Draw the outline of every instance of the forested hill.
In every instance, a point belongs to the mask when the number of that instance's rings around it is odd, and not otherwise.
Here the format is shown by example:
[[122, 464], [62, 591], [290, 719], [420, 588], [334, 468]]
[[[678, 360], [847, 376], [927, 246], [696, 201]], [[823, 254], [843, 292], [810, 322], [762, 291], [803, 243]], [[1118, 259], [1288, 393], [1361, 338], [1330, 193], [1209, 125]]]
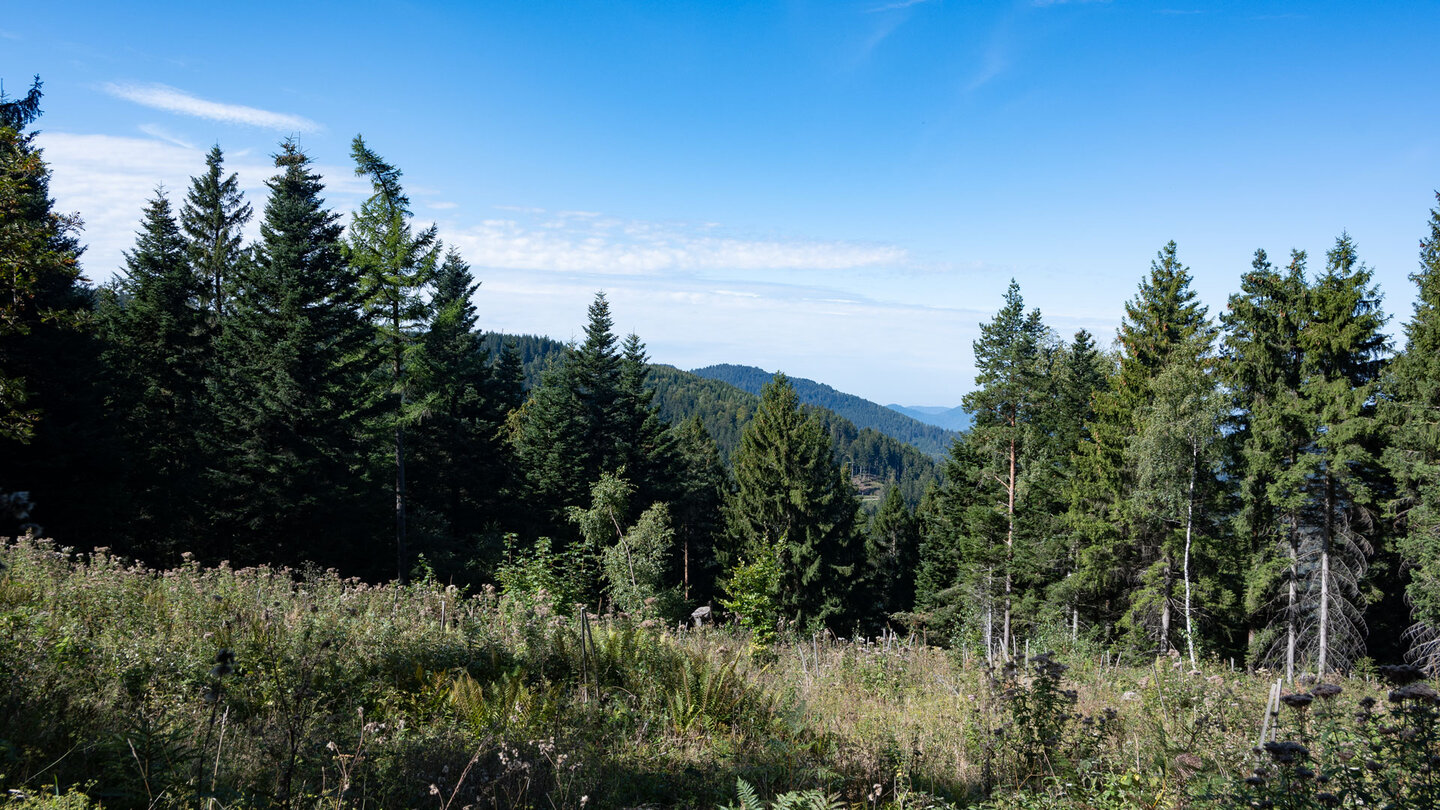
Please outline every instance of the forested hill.
[[[938, 467], [934, 460], [910, 445], [873, 429], [857, 427], [852, 421], [826, 408], [809, 405], [831, 437], [837, 460], [849, 466], [862, 483], [862, 496], [869, 497], [883, 494], [877, 487], [889, 482], [896, 482], [907, 501], [914, 507], [930, 483], [938, 481]], [[715, 440], [726, 462], [739, 443], [741, 433], [752, 417], [759, 402], [758, 396], [721, 381], [710, 379], [666, 365], [652, 365], [647, 385], [656, 392], [655, 403], [663, 419], [677, 425], [697, 414]]]
[[890, 403], [886, 407], [923, 423], [947, 430], [961, 432], [968, 430], [973, 422], [973, 417], [962, 405], [951, 408], [916, 406], [904, 406]]
[[[824, 406], [807, 402], [802, 387], [824, 389], [843, 398], [849, 396], [809, 381], [792, 379], [802, 400], [815, 409], [832, 440], [838, 461], [849, 464], [864, 483], [879, 484], [896, 481], [907, 501], [914, 507], [930, 483], [938, 480], [938, 468], [934, 460], [905, 441], [869, 427], [859, 427], [853, 421]], [[730, 455], [739, 444], [740, 435], [758, 407], [758, 395], [730, 384], [665, 365], [651, 365], [647, 386], [656, 392], [655, 403], [663, 420], [677, 425], [697, 414], [717, 445], [728, 467]], [[514, 341], [523, 364], [527, 389], [534, 386], [546, 364], [564, 350], [565, 344], [544, 336], [488, 333], [483, 344], [494, 358], [506, 342]]]
[[[839, 391], [827, 385], [803, 378], [789, 377], [802, 403], [826, 409], [848, 420], [858, 427], [871, 429], [912, 446], [931, 457], [938, 459], [947, 453], [958, 434], [923, 422], [879, 404]], [[728, 364], [721, 364], [693, 370], [698, 376], [727, 383], [757, 396], [763, 385], [771, 380], [773, 374], [756, 367]]]
[[552, 358], [557, 357], [564, 351], [565, 344], [552, 338], [531, 334], [517, 335], [490, 332], [482, 339], [482, 346], [492, 360], [498, 357], [505, 343], [514, 343], [524, 371], [524, 386], [526, 390], [533, 389], [538, 382], [540, 374]]

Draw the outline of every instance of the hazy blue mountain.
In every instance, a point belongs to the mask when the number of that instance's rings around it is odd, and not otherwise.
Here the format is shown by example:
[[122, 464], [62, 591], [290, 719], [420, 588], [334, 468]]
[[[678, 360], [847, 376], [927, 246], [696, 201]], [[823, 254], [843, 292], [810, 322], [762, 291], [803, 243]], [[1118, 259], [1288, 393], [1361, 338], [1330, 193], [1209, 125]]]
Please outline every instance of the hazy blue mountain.
[[886, 407], [924, 423], [942, 428], [951, 431], [966, 431], [972, 423], [972, 416], [961, 406], [952, 407], [936, 406], [904, 406], [896, 404], [890, 404]]
[[[907, 444], [934, 458], [939, 458], [946, 454], [957, 434], [862, 398], [839, 391], [830, 386], [803, 378], [789, 377], [802, 403], [831, 411], [861, 428], [868, 428]], [[722, 364], [693, 370], [698, 376], [727, 383], [750, 393], [758, 394], [764, 384], [772, 379], [774, 373], [750, 366]]]

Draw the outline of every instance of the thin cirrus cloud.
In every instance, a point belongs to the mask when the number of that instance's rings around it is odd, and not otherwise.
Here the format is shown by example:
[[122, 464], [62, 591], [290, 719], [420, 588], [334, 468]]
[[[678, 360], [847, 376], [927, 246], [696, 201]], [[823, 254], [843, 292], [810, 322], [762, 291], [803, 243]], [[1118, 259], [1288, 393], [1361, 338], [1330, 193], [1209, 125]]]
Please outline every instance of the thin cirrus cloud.
[[182, 90], [161, 84], [106, 83], [102, 88], [111, 95], [151, 108], [173, 113], [228, 123], [245, 125], [281, 131], [303, 133], [316, 132], [324, 129], [318, 123], [298, 115], [270, 111], [244, 105], [223, 103], [200, 98]]
[[714, 235], [705, 227], [621, 220], [585, 212], [570, 212], [527, 221], [515, 218], [486, 220], [454, 233], [450, 238], [476, 266], [540, 271], [594, 273], [609, 275], [651, 275], [670, 272], [794, 270], [850, 270], [866, 268], [892, 268], [910, 263], [907, 250], [893, 245], [838, 241], [754, 239]]

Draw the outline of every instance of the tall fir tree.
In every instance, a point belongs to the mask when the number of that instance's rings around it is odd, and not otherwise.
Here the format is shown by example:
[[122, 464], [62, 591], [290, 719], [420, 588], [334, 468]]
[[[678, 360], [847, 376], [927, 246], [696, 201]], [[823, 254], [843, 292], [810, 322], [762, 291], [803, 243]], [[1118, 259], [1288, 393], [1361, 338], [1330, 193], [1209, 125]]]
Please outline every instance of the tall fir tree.
[[1241, 292], [1232, 295], [1221, 321], [1225, 330], [1220, 369], [1231, 398], [1224, 450], [1238, 501], [1233, 530], [1250, 560], [1244, 598], [1250, 655], [1268, 659], [1275, 643], [1274, 620], [1281, 622], [1290, 651], [1288, 670], [1293, 673], [1293, 641], [1297, 637], [1300, 533], [1299, 512], [1280, 508], [1271, 491], [1282, 471], [1296, 462], [1310, 440], [1310, 424], [1299, 392], [1304, 373], [1301, 335], [1310, 321], [1310, 292], [1304, 251], [1293, 251], [1284, 273], [1274, 267], [1263, 250], [1257, 250], [1250, 271], [1242, 277]]
[[191, 179], [191, 186], [180, 214], [180, 221], [188, 246], [189, 261], [201, 284], [201, 299], [210, 316], [212, 328], [218, 330], [224, 318], [230, 288], [233, 284], [238, 265], [243, 258], [243, 229], [253, 215], [252, 207], [244, 200], [236, 174], [224, 175], [223, 154], [219, 146], [215, 144], [206, 156], [206, 173]]
[[1078, 455], [1075, 473], [1069, 485], [1070, 499], [1067, 522], [1079, 539], [1080, 550], [1075, 586], [1087, 606], [1081, 615], [1105, 637], [1120, 632], [1135, 649], [1155, 649], [1156, 627], [1132, 611], [1131, 595], [1143, 572], [1152, 568], [1161, 552], [1161, 528], [1136, 513], [1130, 495], [1134, 491], [1135, 469], [1127, 451], [1140, 409], [1151, 397], [1151, 383], [1173, 354], [1210, 328], [1205, 307], [1196, 302], [1189, 271], [1179, 260], [1177, 247], [1172, 240], [1159, 251], [1135, 297], [1127, 303], [1118, 336], [1121, 357], [1109, 387], [1095, 396], [1095, 417]]
[[412, 429], [414, 458], [410, 480], [413, 502], [433, 528], [422, 552], [434, 563], [439, 552], [437, 542], [448, 547], [458, 565], [468, 550], [473, 554], [473, 541], [489, 523], [500, 517], [502, 505], [513, 485], [510, 479], [514, 466], [499, 435], [510, 406], [492, 391], [494, 381], [472, 297], [479, 286], [462, 257], [452, 247], [435, 275], [430, 322], [421, 342], [422, 351], [415, 365], [414, 403], [420, 410], [420, 418]]
[[368, 178], [374, 191], [354, 216], [347, 237], [347, 259], [360, 275], [366, 313], [373, 326], [386, 371], [382, 397], [385, 402], [383, 424], [393, 439], [395, 538], [396, 570], [399, 583], [408, 583], [410, 559], [407, 543], [406, 430], [421, 412], [410, 400], [413, 355], [430, 306], [423, 294], [434, 274], [440, 249], [434, 225], [417, 233], [412, 230], [409, 198], [400, 185], [401, 170], [383, 160], [357, 135], [351, 143], [356, 175]]
[[132, 510], [123, 530], [139, 543], [130, 549], [154, 561], [175, 562], [167, 552], [196, 536], [201, 528], [199, 509], [204, 501], [201, 474], [205, 467], [202, 442], [209, 429], [207, 383], [210, 367], [208, 325], [201, 303], [205, 288], [187, 260], [188, 247], [162, 191], [148, 204], [134, 249], [125, 254], [126, 270], [104, 294], [99, 312], [105, 347], [103, 359], [109, 378], [110, 409], [122, 438]]
[[1405, 327], [1406, 348], [1392, 363], [1385, 381], [1388, 396], [1380, 404], [1391, 442], [1384, 452], [1384, 462], [1395, 483], [1395, 494], [1387, 509], [1401, 533], [1400, 550], [1412, 574], [1406, 591], [1415, 621], [1410, 633], [1413, 657], [1434, 673], [1440, 666], [1440, 420], [1435, 416], [1440, 413], [1440, 203], [1430, 215], [1429, 232], [1420, 247], [1420, 268], [1409, 277], [1418, 289], [1413, 315]]
[[220, 348], [226, 374], [221, 383], [223, 453], [215, 475], [220, 552], [239, 562], [317, 560], [372, 574], [384, 568], [373, 557], [374, 496], [368, 489], [369, 443], [363, 423], [371, 417], [365, 384], [373, 372], [373, 331], [363, 317], [360, 278], [344, 259], [338, 215], [324, 208], [322, 180], [294, 141], [285, 141], [274, 160], [280, 173], [271, 179], [254, 262], [243, 263]]
[[795, 389], [781, 373], [763, 388], [759, 406], [732, 458], [736, 487], [725, 507], [733, 560], [760, 560], [772, 543], [777, 545], [781, 576], [776, 597], [784, 615], [802, 628], [824, 624], [843, 629], [847, 620], [866, 617], [846, 614], [847, 609], [861, 607], [850, 602], [861, 550], [856, 528], [858, 504], [853, 485], [835, 460], [831, 445], [815, 416], [802, 412]]
[[[35, 508], [29, 517], [49, 534], [75, 546], [107, 543], [112, 520], [123, 503], [110, 428], [102, 419], [104, 393], [99, 340], [93, 325], [94, 293], [80, 273], [80, 217], [58, 211], [49, 193], [50, 171], [29, 127], [41, 115], [42, 86], [38, 76], [25, 96], [14, 100], [0, 93], [0, 459], [0, 492], [28, 491]], [[0, 527], [0, 534], [16, 527]]]
[[920, 541], [920, 531], [918, 521], [898, 487], [892, 484], [887, 489], [879, 510], [870, 518], [865, 537], [865, 560], [862, 587], [858, 596], [875, 606], [869, 629], [875, 630], [886, 626], [891, 616], [912, 611], [915, 600], [915, 581]]
[[1376, 501], [1384, 485], [1378, 458], [1379, 427], [1375, 414], [1380, 376], [1388, 349], [1378, 291], [1371, 284], [1371, 271], [1358, 258], [1353, 240], [1343, 234], [1327, 254], [1327, 268], [1311, 286], [1309, 320], [1298, 338], [1303, 359], [1299, 397], [1309, 429], [1309, 442], [1295, 460], [1278, 474], [1271, 488], [1271, 502], [1284, 513], [1298, 515], [1298, 556], [1303, 564], [1295, 566], [1301, 600], [1291, 610], [1287, 660], [1302, 659], [1322, 675], [1347, 666], [1365, 652], [1362, 585], [1372, 545]]

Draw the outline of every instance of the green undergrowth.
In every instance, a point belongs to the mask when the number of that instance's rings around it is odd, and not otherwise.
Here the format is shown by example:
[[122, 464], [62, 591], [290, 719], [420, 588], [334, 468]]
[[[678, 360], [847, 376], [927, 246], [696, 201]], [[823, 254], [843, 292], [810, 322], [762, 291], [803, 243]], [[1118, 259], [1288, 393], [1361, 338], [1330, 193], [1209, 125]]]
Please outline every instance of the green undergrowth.
[[[744, 630], [667, 631], [647, 622], [562, 610], [546, 593], [462, 593], [433, 582], [377, 586], [318, 570], [203, 568], [190, 562], [168, 572], [143, 569], [102, 552], [84, 554], [25, 539], [0, 550], [0, 805], [31, 808], [382, 808], [587, 807], [1063, 808], [1302, 807], [1373, 805], [1435, 796], [1430, 770], [1438, 762], [1434, 692], [1421, 680], [1397, 695], [1378, 682], [1345, 679], [1342, 691], [1265, 719], [1271, 681], [1216, 666], [1194, 673], [1171, 657], [1143, 667], [1109, 667], [1107, 657], [1072, 649], [997, 666], [909, 639], [851, 642], [828, 637], [790, 638], [759, 648]], [[1257, 741], [1300, 745], [1281, 763]]]

